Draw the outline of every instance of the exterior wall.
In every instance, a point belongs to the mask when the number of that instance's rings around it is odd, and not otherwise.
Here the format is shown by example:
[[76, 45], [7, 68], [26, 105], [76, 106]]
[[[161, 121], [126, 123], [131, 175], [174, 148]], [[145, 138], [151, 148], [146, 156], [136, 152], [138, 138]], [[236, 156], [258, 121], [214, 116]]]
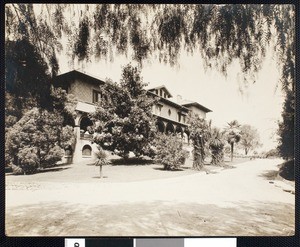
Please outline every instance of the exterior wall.
[[75, 80], [70, 86], [70, 88], [69, 93], [70, 93], [76, 96], [79, 101], [81, 101], [89, 103], [93, 103], [93, 90], [95, 90], [99, 91], [100, 89], [100, 87], [96, 85], [92, 84], [88, 82], [77, 79], [75, 79]]
[[[95, 152], [97, 151], [97, 145], [91, 142], [91, 138], [89, 137], [86, 138], [81, 136], [80, 125], [80, 121], [83, 115], [82, 115], [79, 111], [75, 120], [75, 125], [74, 132], [76, 137], [76, 141], [75, 148], [73, 154], [73, 163], [85, 162], [91, 162], [95, 160], [96, 158]], [[83, 148], [85, 145], [89, 145], [91, 148], [92, 149], [91, 156], [84, 156], [82, 153]]]
[[188, 109], [190, 109], [193, 113], [197, 114], [202, 118], [206, 118], [206, 113], [203, 111], [194, 106], [189, 106]]
[[[161, 106], [154, 106], [153, 109], [153, 114], [178, 122], [179, 122], [178, 115], [179, 109], [171, 105], [167, 105], [167, 104], [161, 102]], [[183, 117], [181, 117], [181, 119], [180, 123], [186, 123], [183, 121]], [[170, 116], [169, 114], [169, 109], [171, 112]], [[160, 111], [159, 109], [160, 107]]]
[[[87, 139], [84, 139], [80, 138], [80, 133], [78, 130], [77, 133], [79, 132], [79, 137], [77, 136], [75, 149], [74, 152], [73, 159], [73, 163], [86, 162], [94, 162], [92, 161], [96, 160], [96, 156], [95, 152], [97, 151], [97, 146], [94, 142], [92, 145], [91, 140]], [[83, 148], [85, 145], [89, 145], [91, 148], [92, 149], [91, 156], [84, 156], [82, 153]]]

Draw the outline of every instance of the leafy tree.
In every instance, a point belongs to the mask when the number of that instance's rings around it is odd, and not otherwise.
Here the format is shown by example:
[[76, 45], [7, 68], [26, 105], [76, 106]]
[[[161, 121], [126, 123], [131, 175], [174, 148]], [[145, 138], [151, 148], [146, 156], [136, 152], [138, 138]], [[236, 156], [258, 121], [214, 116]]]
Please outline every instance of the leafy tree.
[[217, 128], [213, 128], [210, 130], [209, 147], [209, 148], [211, 152], [212, 160], [211, 159], [211, 164], [215, 165], [219, 165], [223, 162], [224, 158], [224, 144], [225, 146], [224, 139], [224, 132]]
[[[160, 4], [153, 5], [141, 4], [84, 4], [80, 5], [60, 4], [43, 4], [38, 6], [33, 4], [5, 4], [7, 39], [14, 40], [26, 38], [36, 46], [41, 56], [47, 60], [47, 64], [54, 68], [58, 66], [56, 53], [62, 51], [61, 38], [65, 34], [68, 38], [69, 53], [72, 59], [76, 57], [80, 60], [89, 59], [93, 53], [98, 58], [113, 59], [114, 53], [126, 55], [131, 50], [133, 59], [140, 62], [144, 61], [154, 55], [161, 61], [173, 65], [177, 63], [181, 48], [188, 52], [193, 53], [199, 49], [207, 67], [215, 66], [225, 73], [229, 65], [236, 59], [240, 61], [240, 65], [244, 75], [254, 81], [253, 75], [259, 70], [266, 53], [267, 47], [272, 45], [278, 58], [284, 80], [284, 74], [289, 73], [293, 78], [293, 57], [295, 53], [295, 10], [294, 5], [274, 4], [228, 4], [224, 5], [204, 4], [176, 4], [172, 5]], [[69, 21], [70, 16], [79, 21]], [[283, 85], [287, 85], [291, 82], [285, 81]]]
[[193, 149], [193, 169], [199, 170], [203, 168], [205, 158], [208, 152], [208, 143], [210, 136], [209, 130], [210, 128], [211, 123], [207, 123], [206, 120], [201, 118], [197, 115], [189, 115], [189, 121], [188, 119], [189, 124], [190, 140], [192, 141]]
[[277, 157], [281, 156], [280, 155], [277, 149], [272, 149], [268, 151], [265, 153], [265, 158], [270, 158], [271, 157], [272, 158]]
[[107, 83], [101, 87], [102, 93], [106, 98], [100, 101], [96, 109], [96, 111], [92, 116], [93, 120], [98, 123], [95, 129], [96, 134], [94, 138], [95, 143], [99, 144], [104, 150], [108, 150], [124, 158], [128, 158], [129, 152], [133, 152], [136, 156], [147, 155], [150, 149], [150, 143], [154, 135], [155, 129], [155, 120], [152, 114], [152, 106], [156, 100], [149, 97], [143, 88], [144, 84], [140, 75], [140, 71], [136, 68], [129, 64], [123, 68], [123, 72], [120, 85], [110, 82]]
[[37, 104], [45, 108], [49, 104], [50, 88], [50, 77], [47, 66], [43, 59], [36, 50], [35, 46], [25, 39], [23, 40], [11, 41], [7, 41], [5, 45], [5, 53], [6, 51], [5, 64], [6, 92], [17, 98], [16, 103], [19, 108], [25, 109], [28, 104], [29, 98], [32, 98], [31, 103], [37, 105]]
[[245, 155], [247, 155], [250, 150], [253, 150], [261, 145], [258, 132], [257, 129], [256, 129], [249, 125], [242, 125], [240, 128], [240, 132], [241, 138], [239, 144], [244, 150], [245, 151]]
[[157, 133], [153, 143], [155, 148], [155, 154], [154, 158], [156, 162], [163, 165], [164, 166], [164, 170], [174, 170], [178, 169], [184, 164], [187, 157], [188, 157], [188, 153], [187, 151], [183, 149], [183, 145], [181, 140], [179, 140], [177, 136], [173, 135], [168, 135], [160, 133]]
[[239, 142], [241, 138], [240, 129], [240, 125], [237, 120], [232, 120], [234, 121], [229, 122], [227, 128], [225, 130], [227, 134], [227, 140], [230, 145], [231, 149], [231, 161], [233, 161], [234, 145], [234, 144]]
[[295, 158], [294, 157], [294, 142], [295, 144], [294, 137], [295, 139], [294, 132], [294, 123], [295, 101], [295, 97], [294, 93], [290, 90], [287, 91], [287, 96], [284, 102], [282, 114], [283, 121], [279, 122], [278, 136], [279, 134], [279, 142], [278, 149], [279, 153], [283, 158], [287, 160]]

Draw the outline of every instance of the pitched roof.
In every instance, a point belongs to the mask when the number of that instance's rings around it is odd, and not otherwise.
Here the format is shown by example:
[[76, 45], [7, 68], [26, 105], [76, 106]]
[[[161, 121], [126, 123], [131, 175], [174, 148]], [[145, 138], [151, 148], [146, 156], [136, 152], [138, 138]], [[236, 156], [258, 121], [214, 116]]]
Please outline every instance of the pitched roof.
[[182, 101], [181, 105], [187, 107], [192, 106], [196, 107], [201, 110], [207, 113], [210, 112], [211, 112], [213, 111], [205, 107], [197, 102], [193, 101], [189, 101], [185, 100], [183, 101]]
[[173, 101], [167, 98], [164, 98], [148, 90], [147, 89], [147, 94], [154, 96], [154, 97], [158, 97], [160, 101], [172, 106], [181, 110], [188, 112], [190, 110], [184, 106]]
[[172, 95], [166, 87], [165, 85], [162, 85], [160, 86], [148, 89], [146, 90], [151, 91], [153, 91], [157, 89], [163, 89], [168, 95], [168, 97], [172, 97]]
[[69, 79], [73, 79], [78, 78], [88, 79], [91, 82], [97, 84], [101, 84], [105, 83], [105, 80], [96, 76], [92, 75], [82, 71], [78, 70], [73, 70], [56, 76], [54, 80], [54, 83], [56, 83], [56, 81], [61, 81], [59, 82], [66, 81]]

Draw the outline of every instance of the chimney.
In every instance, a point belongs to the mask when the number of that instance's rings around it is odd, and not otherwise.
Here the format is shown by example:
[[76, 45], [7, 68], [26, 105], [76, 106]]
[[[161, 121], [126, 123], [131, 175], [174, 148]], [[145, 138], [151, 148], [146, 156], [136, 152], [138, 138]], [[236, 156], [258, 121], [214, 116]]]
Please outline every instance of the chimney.
[[181, 95], [177, 95], [177, 103], [181, 103], [182, 101], [182, 96]]

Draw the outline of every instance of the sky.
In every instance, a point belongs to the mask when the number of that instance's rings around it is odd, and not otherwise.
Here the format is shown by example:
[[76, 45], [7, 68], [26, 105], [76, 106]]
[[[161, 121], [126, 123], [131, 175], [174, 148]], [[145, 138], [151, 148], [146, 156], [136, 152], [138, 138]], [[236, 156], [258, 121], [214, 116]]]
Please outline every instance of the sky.
[[[278, 127], [277, 123], [281, 118], [282, 103], [284, 99], [280, 87], [276, 88], [279, 78], [279, 72], [276, 66], [276, 62], [272, 57], [272, 53], [268, 52], [266, 59], [261, 70], [257, 75], [257, 79], [255, 84], [251, 84], [242, 94], [239, 89], [239, 83], [242, 83], [238, 79], [239, 67], [235, 65], [230, 67], [226, 78], [215, 69], [205, 71], [202, 62], [200, 55], [196, 53], [192, 56], [182, 54], [179, 61], [179, 68], [157, 62], [153, 60], [149, 63], [145, 62], [142, 69], [143, 81], [149, 83], [148, 88], [159, 86], [164, 84], [175, 98], [179, 95], [184, 99], [195, 101], [212, 110], [212, 112], [207, 114], [207, 119], [212, 121], [212, 125], [221, 128], [226, 127], [227, 123], [233, 120], [237, 120], [241, 124], [250, 124], [258, 130], [263, 146], [258, 151], [267, 151], [277, 146], [277, 138], [276, 131]], [[60, 74], [73, 69], [79, 69], [85, 72], [103, 79], [109, 78], [118, 82], [121, 76], [122, 67], [130, 62], [134, 63], [130, 58], [120, 57], [116, 56], [113, 62], [95, 61], [69, 67], [66, 55], [59, 58], [60, 68]]]

